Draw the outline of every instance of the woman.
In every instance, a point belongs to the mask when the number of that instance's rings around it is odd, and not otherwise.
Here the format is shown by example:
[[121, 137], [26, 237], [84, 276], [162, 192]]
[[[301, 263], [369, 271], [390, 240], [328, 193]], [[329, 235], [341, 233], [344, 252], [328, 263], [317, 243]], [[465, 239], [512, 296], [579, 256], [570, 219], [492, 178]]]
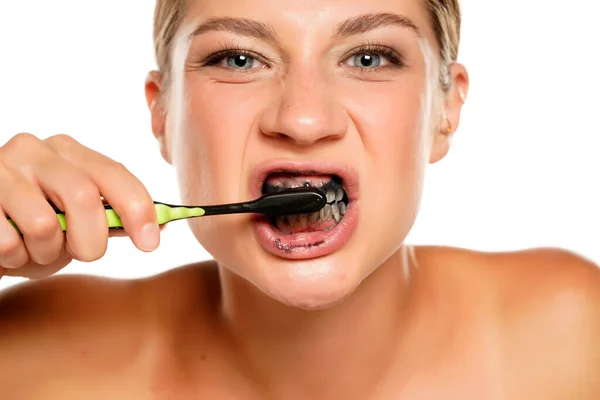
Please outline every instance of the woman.
[[[594, 265], [568, 252], [548, 248], [509, 254], [482, 254], [459, 249], [426, 247], [409, 248], [403, 244], [418, 211], [425, 167], [442, 159], [448, 150], [468, 89], [468, 72], [456, 62], [460, 16], [456, 0], [323, 0], [319, 1], [159, 0], [156, 7], [155, 38], [159, 70], [148, 75], [146, 92], [154, 132], [164, 158], [176, 168], [184, 204], [217, 204], [257, 198], [263, 191], [305, 184], [334, 188], [336, 207], [316, 216], [290, 216], [273, 221], [241, 215], [195, 219], [189, 223], [195, 236], [216, 261], [188, 266], [149, 279], [117, 282], [84, 277], [56, 276], [6, 290], [0, 297], [0, 383], [3, 399], [63, 398], [368, 399], [597, 399], [600, 395], [600, 347], [600, 278]], [[74, 259], [93, 262], [104, 255], [108, 238], [101, 195], [117, 210], [133, 243], [141, 250], [152, 251], [159, 245], [159, 231], [151, 199], [142, 184], [119, 164], [63, 135], [43, 140], [21, 133], [0, 148], [0, 187], [12, 187], [0, 193], [1, 211], [15, 221], [23, 233], [22, 239], [5, 219], [0, 219], [0, 265], [5, 276], [49, 277]], [[46, 198], [67, 212], [68, 230], [65, 238]]]

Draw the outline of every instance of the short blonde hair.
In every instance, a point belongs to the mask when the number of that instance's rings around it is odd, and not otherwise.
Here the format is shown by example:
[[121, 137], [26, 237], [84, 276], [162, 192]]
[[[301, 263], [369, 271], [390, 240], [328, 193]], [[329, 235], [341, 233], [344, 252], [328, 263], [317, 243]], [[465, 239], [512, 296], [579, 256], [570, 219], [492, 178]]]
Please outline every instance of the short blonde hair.
[[[427, 8], [430, 14], [431, 21], [439, 48], [440, 72], [440, 83], [443, 90], [448, 90], [451, 84], [448, 67], [457, 60], [460, 37], [461, 14], [458, 0], [424, 0], [427, 4]], [[154, 42], [157, 65], [163, 76], [167, 86], [171, 70], [170, 59], [170, 53], [174, 38], [185, 11], [185, 0], [157, 0], [154, 17]]]

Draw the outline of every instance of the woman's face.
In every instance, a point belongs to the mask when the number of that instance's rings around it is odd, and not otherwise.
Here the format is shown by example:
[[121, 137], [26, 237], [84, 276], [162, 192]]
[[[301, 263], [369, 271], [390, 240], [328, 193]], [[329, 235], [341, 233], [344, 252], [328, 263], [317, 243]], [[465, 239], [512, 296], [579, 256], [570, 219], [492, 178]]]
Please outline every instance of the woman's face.
[[194, 235], [224, 268], [244, 278], [272, 297], [287, 304], [307, 308], [323, 308], [344, 298], [400, 248], [418, 212], [425, 166], [446, 154], [448, 137], [439, 133], [443, 126], [442, 109], [446, 103], [438, 86], [437, 45], [423, 0], [276, 0], [190, 0], [173, 52], [173, 69], [166, 107], [166, 134], [158, 133], [167, 158], [176, 166], [183, 199], [188, 204], [212, 204], [244, 201], [259, 197], [263, 191], [305, 185], [325, 187], [334, 203], [319, 214], [281, 218], [276, 221], [244, 215], [201, 218], [189, 221]]

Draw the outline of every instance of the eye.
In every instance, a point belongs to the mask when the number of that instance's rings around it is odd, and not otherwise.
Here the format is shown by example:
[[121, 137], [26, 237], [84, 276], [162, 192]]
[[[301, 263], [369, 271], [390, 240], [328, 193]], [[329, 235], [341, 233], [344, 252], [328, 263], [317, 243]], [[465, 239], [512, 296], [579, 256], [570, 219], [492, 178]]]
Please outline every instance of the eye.
[[357, 53], [349, 58], [345, 63], [345, 65], [364, 69], [368, 69], [375, 68], [387, 65], [388, 60], [378, 54], [372, 53]]
[[247, 70], [259, 68], [263, 68], [266, 66], [263, 62], [259, 61], [257, 57], [247, 52], [238, 50], [226, 50], [212, 55], [206, 60], [205, 65], [210, 66], [218, 66], [231, 69], [240, 70]]
[[358, 68], [363, 70], [372, 69], [377, 69], [382, 67], [395, 66], [401, 66], [403, 65], [401, 57], [396, 52], [389, 48], [370, 47], [368, 48], [362, 48], [353, 52], [343, 63], [346, 66]]
[[242, 54], [238, 54], [240, 55], [228, 56], [225, 58], [227, 66], [233, 68], [246, 69], [250, 69], [256, 66], [260, 66], [260, 62], [253, 58]]

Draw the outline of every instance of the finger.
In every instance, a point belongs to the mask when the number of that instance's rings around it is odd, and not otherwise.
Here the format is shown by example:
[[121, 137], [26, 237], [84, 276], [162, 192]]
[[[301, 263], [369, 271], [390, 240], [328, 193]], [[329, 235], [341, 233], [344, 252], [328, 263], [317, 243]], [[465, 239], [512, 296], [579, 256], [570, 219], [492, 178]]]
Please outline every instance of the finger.
[[29, 259], [29, 255], [22, 239], [17, 230], [9, 223], [6, 215], [0, 205], [0, 268], [12, 269], [22, 267]]
[[57, 258], [62, 250], [64, 240], [64, 236], [55, 212], [39, 189], [33, 186], [22, 177], [9, 171], [0, 161], [0, 188], [10, 188], [10, 190], [0, 190], [0, 202], [6, 215], [8, 215], [19, 228], [23, 236], [23, 240], [30, 257], [37, 263], [43, 265], [51, 263]]
[[[109, 237], [130, 237], [124, 229], [110, 229], [109, 232]], [[169, 224], [161, 224], [163, 225], [159, 225], [159, 232], [163, 232]]]
[[158, 247], [160, 239], [156, 213], [153, 201], [143, 184], [121, 164], [99, 153], [89, 149], [85, 151], [77, 150], [82, 146], [69, 137], [58, 136], [47, 139], [50, 147], [73, 164], [84, 170], [100, 190], [101, 195], [105, 198], [120, 217], [126, 232], [136, 246], [143, 251], [153, 251]]
[[0, 159], [5, 167], [14, 173], [25, 177], [27, 181], [33, 184], [35, 180], [31, 173], [29, 166], [36, 163], [39, 160], [45, 158], [50, 155], [54, 154], [40, 139], [33, 135], [26, 133], [21, 133], [11, 138], [4, 146], [0, 147]]
[[72, 256], [79, 261], [88, 262], [94, 261], [102, 257], [106, 253], [108, 236], [108, 226], [105, 212], [98, 189], [94, 182], [76, 167], [57, 155], [46, 164], [39, 164], [39, 170], [35, 171], [38, 184], [51, 201], [58, 207], [65, 212], [67, 249]]
[[58, 258], [51, 263], [46, 265], [40, 265], [31, 261], [24, 265], [23, 267], [15, 269], [7, 269], [3, 272], [5, 276], [18, 277], [25, 277], [31, 279], [39, 279], [47, 277], [59, 271], [72, 261], [72, 259], [64, 248]]

